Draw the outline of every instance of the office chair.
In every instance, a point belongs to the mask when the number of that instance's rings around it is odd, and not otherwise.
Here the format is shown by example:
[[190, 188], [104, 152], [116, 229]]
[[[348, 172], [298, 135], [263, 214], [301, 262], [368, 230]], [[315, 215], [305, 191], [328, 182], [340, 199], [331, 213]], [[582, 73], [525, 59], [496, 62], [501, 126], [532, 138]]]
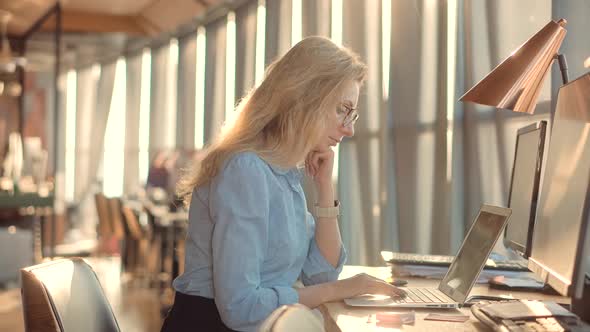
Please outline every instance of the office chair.
[[21, 292], [25, 327], [25, 331], [60, 332], [82, 331], [93, 332], [120, 332], [119, 327], [110, 305], [92, 268], [80, 257], [53, 261], [21, 269], [22, 285]]
[[315, 332], [323, 332], [325, 331], [322, 320], [310, 309], [304, 305], [298, 303], [290, 305], [284, 305], [276, 309], [261, 325], [258, 332], [296, 332], [300, 331]]
[[110, 213], [108, 199], [101, 193], [97, 193], [94, 195], [97, 212], [99, 222], [97, 231], [98, 231], [99, 238], [108, 237], [112, 235], [114, 231], [110, 221]]

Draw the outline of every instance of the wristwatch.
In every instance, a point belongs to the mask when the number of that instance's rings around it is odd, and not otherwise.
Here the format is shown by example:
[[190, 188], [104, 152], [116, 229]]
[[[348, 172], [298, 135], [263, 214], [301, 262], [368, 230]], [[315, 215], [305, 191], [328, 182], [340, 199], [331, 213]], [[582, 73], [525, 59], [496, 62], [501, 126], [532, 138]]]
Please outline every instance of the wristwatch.
[[334, 201], [334, 206], [332, 207], [321, 207], [316, 203], [313, 208], [312, 215], [317, 218], [335, 218], [339, 216], [340, 214], [340, 202], [337, 200]]

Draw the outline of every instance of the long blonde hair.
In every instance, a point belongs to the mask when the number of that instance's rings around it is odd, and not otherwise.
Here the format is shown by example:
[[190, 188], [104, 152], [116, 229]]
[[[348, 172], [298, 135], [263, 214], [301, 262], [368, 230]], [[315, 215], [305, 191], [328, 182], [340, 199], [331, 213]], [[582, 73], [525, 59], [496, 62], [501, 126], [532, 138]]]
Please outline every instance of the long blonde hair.
[[315, 145], [322, 135], [328, 114], [336, 108], [345, 82], [352, 81], [363, 82], [367, 72], [366, 64], [362, 63], [358, 55], [346, 48], [340, 47], [327, 38], [314, 36], [306, 38], [295, 45], [283, 56], [276, 60], [267, 67], [264, 79], [258, 88], [254, 89], [241, 100], [237, 107], [238, 114], [233, 123], [227, 124], [211, 145], [206, 148], [203, 160], [195, 164], [183, 177], [177, 185], [177, 194], [188, 204], [193, 189], [204, 185], [217, 175], [221, 166], [233, 154], [247, 151], [254, 152], [268, 162], [286, 168], [292, 167], [300, 163]]

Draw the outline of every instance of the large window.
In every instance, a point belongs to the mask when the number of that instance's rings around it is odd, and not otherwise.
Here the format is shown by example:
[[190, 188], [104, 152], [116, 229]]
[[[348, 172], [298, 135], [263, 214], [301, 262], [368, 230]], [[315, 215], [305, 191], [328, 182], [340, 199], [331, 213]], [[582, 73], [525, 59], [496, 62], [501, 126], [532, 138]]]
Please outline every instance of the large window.
[[77, 96], [77, 72], [71, 69], [67, 74], [66, 79], [67, 83], [66, 94], [66, 114], [65, 157], [65, 198], [66, 202], [72, 202], [74, 199], [75, 184], [76, 132], [76, 118]]
[[236, 116], [234, 103], [235, 99], [235, 87], [236, 65], [236, 20], [234, 12], [229, 12], [227, 16], [226, 41], [226, 67], [225, 71], [226, 75], [225, 84], [225, 123], [232, 123]]
[[141, 69], [140, 105], [139, 141], [139, 184], [145, 184], [147, 180], [149, 165], [149, 138], [150, 116], [150, 101], [151, 95], [150, 91], [151, 77], [151, 49], [145, 49], [142, 54]]
[[123, 192], [124, 151], [126, 114], [126, 61], [121, 57], [117, 62], [116, 67], [115, 78], [112, 97], [110, 107], [105, 134], [103, 160], [103, 191], [106, 196], [113, 197], [120, 197]]
[[194, 145], [195, 149], [202, 149], [204, 144], [204, 135], [205, 91], [205, 72], [206, 40], [206, 31], [204, 26], [198, 27], [196, 45], [196, 66], [195, 99], [195, 122], [194, 124], [195, 128]]
[[[342, 44], [342, 15], [343, 17], [342, 8], [342, 0], [332, 0], [332, 5], [331, 20], [332, 24], [331, 29], [331, 40], [338, 44]], [[337, 183], [338, 181], [339, 170], [340, 152], [340, 145], [337, 145], [334, 150], [335, 154], [334, 158], [333, 181]]]
[[264, 76], [265, 38], [265, 31], [266, 13], [265, 0], [258, 0], [257, 16], [256, 39], [255, 69], [255, 86], [257, 86], [261, 83]]
[[167, 128], [165, 132], [165, 148], [172, 148], [176, 147], [176, 136], [177, 104], [178, 92], [177, 94], [179, 51], [178, 40], [174, 38], [170, 40], [169, 49], [169, 56], [167, 64], [166, 79], [166, 84], [165, 88], [167, 89], [166, 100], [166, 111], [167, 109], [166, 118]]

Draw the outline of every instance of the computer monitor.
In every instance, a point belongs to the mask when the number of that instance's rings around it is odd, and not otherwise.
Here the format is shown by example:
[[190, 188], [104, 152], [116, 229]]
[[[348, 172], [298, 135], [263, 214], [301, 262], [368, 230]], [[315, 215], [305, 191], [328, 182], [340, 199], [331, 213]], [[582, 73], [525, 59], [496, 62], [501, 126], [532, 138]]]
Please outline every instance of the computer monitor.
[[590, 171], [590, 72], [560, 88], [558, 96], [542, 190], [541, 191], [528, 267], [560, 294], [575, 298], [582, 298], [586, 270], [585, 253], [590, 252], [584, 247], [590, 244], [587, 240], [588, 234]]
[[541, 121], [519, 129], [517, 133], [515, 151], [508, 202], [508, 207], [512, 209], [512, 216], [506, 228], [504, 236], [504, 244], [508, 247], [513, 249], [524, 257], [530, 257], [532, 237], [535, 220], [542, 164], [544, 150], [544, 146], [547, 121]]

